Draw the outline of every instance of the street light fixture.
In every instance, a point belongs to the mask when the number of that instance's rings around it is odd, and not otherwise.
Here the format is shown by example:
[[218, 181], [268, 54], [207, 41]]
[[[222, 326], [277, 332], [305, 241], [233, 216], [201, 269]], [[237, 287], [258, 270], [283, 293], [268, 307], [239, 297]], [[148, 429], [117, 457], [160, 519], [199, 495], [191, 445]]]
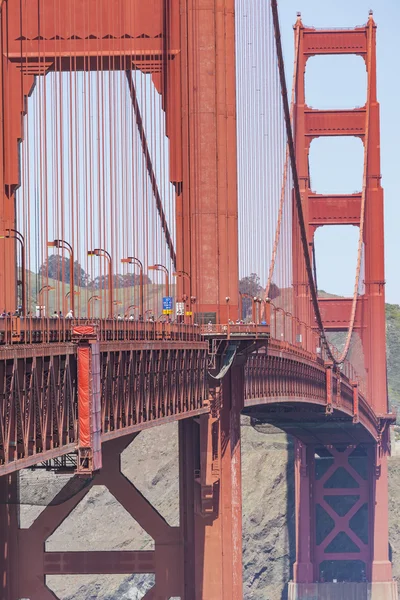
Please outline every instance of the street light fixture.
[[[67, 299], [69, 298], [71, 294], [71, 290], [65, 294], [65, 301], [64, 312], [66, 312]], [[79, 294], [80, 296], [80, 291], [74, 291], [74, 295], [78, 296]], [[72, 307], [71, 310], [73, 311]]]
[[[261, 305], [263, 301], [260, 297], [255, 297], [253, 298], [254, 306], [254, 310], [255, 316], [254, 320], [255, 324], [259, 324], [259, 323], [261, 319]], [[257, 303], [258, 305], [258, 311], [257, 308]]]
[[41, 312], [42, 298], [42, 296], [44, 292], [48, 292], [55, 289], [55, 287], [54, 286], [46, 285], [40, 288], [38, 293], [37, 300], [39, 307], [40, 312]]
[[139, 267], [139, 315], [143, 317], [144, 311], [144, 287], [143, 266], [142, 262], [138, 258], [134, 257], [128, 257], [126, 258], [122, 258], [120, 262], [125, 263], [133, 264]]
[[132, 308], [133, 311], [139, 308], [137, 305], [133, 304], [132, 304], [128, 306], [125, 311], [125, 315], [126, 313], [127, 315]]
[[100, 296], [96, 295], [92, 295], [88, 300], [87, 307], [88, 318], [91, 318], [90, 311], [91, 304], [93, 301], [97, 301], [101, 299]]
[[189, 282], [189, 287], [191, 283], [191, 276], [185, 271], [181, 270], [179, 271], [174, 272], [171, 274], [175, 277], [181, 277], [188, 280]]
[[75, 301], [74, 303], [75, 297], [74, 268], [74, 254], [72, 246], [67, 241], [60, 239], [56, 239], [48, 242], [47, 246], [59, 249], [64, 250], [64, 249], [68, 251], [70, 256], [70, 290], [74, 290], [74, 294], [70, 294], [70, 309], [74, 315]]
[[[113, 306], [118, 307], [116, 306], [120, 306], [124, 303], [122, 301], [118, 300], [114, 300], [113, 305]], [[120, 317], [119, 313], [118, 316], [119, 317]]]
[[26, 317], [26, 276], [25, 253], [25, 240], [23, 235], [17, 230], [12, 228], [5, 229], [5, 234], [0, 236], [0, 239], [16, 239], [20, 243], [21, 247], [21, 307], [22, 315]]
[[89, 250], [87, 253], [88, 256], [92, 256], [105, 257], [108, 262], [108, 272], [109, 270], [108, 279], [108, 287], [109, 305], [109, 309], [110, 317], [112, 317], [112, 313], [114, 304], [113, 297], [113, 278], [112, 263], [112, 259], [110, 253], [104, 249], [98, 249]]
[[165, 296], [169, 298], [169, 270], [164, 265], [160, 264], [154, 264], [156, 265], [149, 266], [148, 269], [150, 270], [163, 271], [165, 274]]

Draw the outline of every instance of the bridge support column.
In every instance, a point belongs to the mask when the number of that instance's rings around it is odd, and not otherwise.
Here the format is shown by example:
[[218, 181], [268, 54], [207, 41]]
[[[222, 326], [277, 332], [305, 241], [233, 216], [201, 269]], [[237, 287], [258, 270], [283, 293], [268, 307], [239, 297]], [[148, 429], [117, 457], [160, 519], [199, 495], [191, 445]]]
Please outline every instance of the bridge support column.
[[373, 497], [373, 517], [371, 534], [373, 541], [372, 557], [371, 582], [386, 582], [391, 580], [392, 576], [392, 565], [389, 560], [388, 551], [389, 542], [388, 537], [388, 530], [389, 526], [388, 519], [389, 502], [388, 485], [388, 455], [383, 453], [382, 446], [378, 445], [376, 449], [375, 473], [373, 474], [374, 484], [372, 487]]
[[238, 215], [237, 192], [236, 125], [235, 62], [235, 0], [181, 0], [182, 108], [183, 164], [182, 218], [178, 221], [182, 229], [177, 232], [185, 249], [182, 267], [191, 275], [191, 292], [197, 299], [196, 305], [197, 321], [206, 323], [210, 321], [225, 323], [230, 319], [236, 320], [238, 312], [238, 247], [237, 224]]
[[[211, 390], [211, 425], [208, 429], [208, 438], [204, 429], [193, 419], [180, 422], [181, 509], [181, 518], [185, 572], [184, 600], [242, 600], [242, 529], [241, 494], [240, 416], [244, 395], [243, 380], [243, 368], [234, 366], [223, 380], [223, 384]], [[211, 479], [207, 479], [204, 469], [208, 470]], [[208, 502], [204, 502], [206, 493]]]
[[294, 568], [294, 582], [289, 583], [289, 600], [359, 600], [397, 600], [397, 584], [392, 580], [391, 569], [388, 554], [388, 527], [387, 456], [382, 445], [360, 443], [331, 445], [305, 444], [296, 441], [295, 473], [296, 481], [296, 546], [297, 558]]
[[296, 561], [294, 565], [294, 576], [296, 581], [309, 582], [313, 582], [313, 566], [311, 562], [311, 535], [309, 523], [311, 518], [310, 475], [310, 449], [297, 441], [295, 443], [295, 473], [296, 527]]
[[316, 583], [300, 584], [291, 582], [289, 585], [289, 591], [288, 600], [398, 600], [397, 587], [396, 582], [379, 583]]
[[2, 600], [14, 600], [19, 598], [17, 588], [19, 573], [18, 550], [17, 534], [18, 532], [18, 475], [15, 473], [0, 478], [0, 596]]

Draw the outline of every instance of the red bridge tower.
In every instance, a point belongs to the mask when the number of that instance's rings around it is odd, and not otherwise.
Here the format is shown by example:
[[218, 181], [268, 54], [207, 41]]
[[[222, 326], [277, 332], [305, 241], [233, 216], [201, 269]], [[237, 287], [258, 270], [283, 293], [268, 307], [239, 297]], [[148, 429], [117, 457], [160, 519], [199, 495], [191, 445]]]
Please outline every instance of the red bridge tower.
[[[387, 457], [389, 453], [389, 431], [384, 417], [388, 412], [386, 377], [384, 269], [383, 192], [381, 185], [379, 111], [376, 83], [376, 26], [371, 13], [366, 26], [348, 30], [321, 30], [303, 27], [300, 16], [295, 26], [298, 59], [294, 118], [297, 167], [309, 246], [313, 246], [315, 232], [318, 226], [351, 224], [360, 228], [365, 268], [363, 295], [357, 297], [353, 331], [360, 334], [365, 360], [367, 394], [372, 409], [381, 421], [381, 433], [377, 444], [355, 425], [352, 433], [343, 431], [339, 423], [303, 433], [297, 446], [296, 465], [297, 555], [290, 598], [315, 598], [326, 592], [329, 598], [356, 598], [358, 586], [364, 586], [362, 598], [395, 599], [397, 595], [389, 561], [388, 520]], [[317, 55], [344, 55], [359, 54], [365, 61], [368, 78], [367, 98], [364, 107], [348, 110], [318, 110], [308, 107], [305, 100], [305, 72], [308, 58]], [[321, 136], [357, 136], [364, 144], [364, 180], [362, 193], [343, 195], [322, 195], [311, 192], [308, 160], [311, 140]], [[351, 327], [352, 299], [321, 299], [320, 305], [326, 331], [348, 331]], [[308, 282], [304, 280], [301, 287], [306, 290]]]

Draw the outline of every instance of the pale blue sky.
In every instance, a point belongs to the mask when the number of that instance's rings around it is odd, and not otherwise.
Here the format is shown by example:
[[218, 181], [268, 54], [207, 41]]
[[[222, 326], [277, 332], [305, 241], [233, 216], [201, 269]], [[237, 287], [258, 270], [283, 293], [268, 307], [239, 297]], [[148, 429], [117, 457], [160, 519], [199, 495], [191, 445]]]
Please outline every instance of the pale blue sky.
[[[400, 251], [400, 208], [398, 188], [399, 184], [399, 155], [400, 125], [399, 114], [400, 82], [399, 73], [400, 53], [399, 46], [400, 0], [280, 0], [279, 7], [287, 76], [291, 80], [293, 60], [293, 24], [296, 20], [296, 13], [300, 10], [304, 25], [319, 27], [353, 27], [367, 22], [369, 9], [373, 9], [375, 20], [378, 26], [378, 96], [381, 106], [381, 136], [382, 182], [385, 192], [386, 298], [389, 303], [400, 303], [400, 275], [398, 266]], [[310, 60], [306, 82], [309, 104], [316, 108], [348, 108], [361, 105], [365, 102], [365, 67], [360, 57], [319, 57]], [[351, 138], [347, 140], [317, 140], [310, 156], [312, 187], [319, 192], [352, 192], [361, 188], [362, 160], [362, 145], [358, 140]], [[345, 295], [351, 294], [353, 287], [358, 230], [351, 227], [349, 235], [341, 228], [331, 227], [319, 230], [316, 240], [319, 271], [318, 282], [320, 288], [335, 293]]]

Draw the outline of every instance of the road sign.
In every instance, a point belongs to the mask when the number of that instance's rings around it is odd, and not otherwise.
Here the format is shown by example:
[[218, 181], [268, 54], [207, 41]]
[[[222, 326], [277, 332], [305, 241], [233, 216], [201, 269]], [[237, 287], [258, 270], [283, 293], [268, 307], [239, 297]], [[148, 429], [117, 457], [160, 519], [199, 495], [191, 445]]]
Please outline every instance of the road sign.
[[162, 302], [163, 310], [163, 314], [172, 314], [173, 312], [173, 298], [169, 296], [170, 297], [163, 297], [163, 304]]
[[183, 302], [176, 302], [176, 315], [179, 316], [184, 316], [185, 312], [185, 303]]

